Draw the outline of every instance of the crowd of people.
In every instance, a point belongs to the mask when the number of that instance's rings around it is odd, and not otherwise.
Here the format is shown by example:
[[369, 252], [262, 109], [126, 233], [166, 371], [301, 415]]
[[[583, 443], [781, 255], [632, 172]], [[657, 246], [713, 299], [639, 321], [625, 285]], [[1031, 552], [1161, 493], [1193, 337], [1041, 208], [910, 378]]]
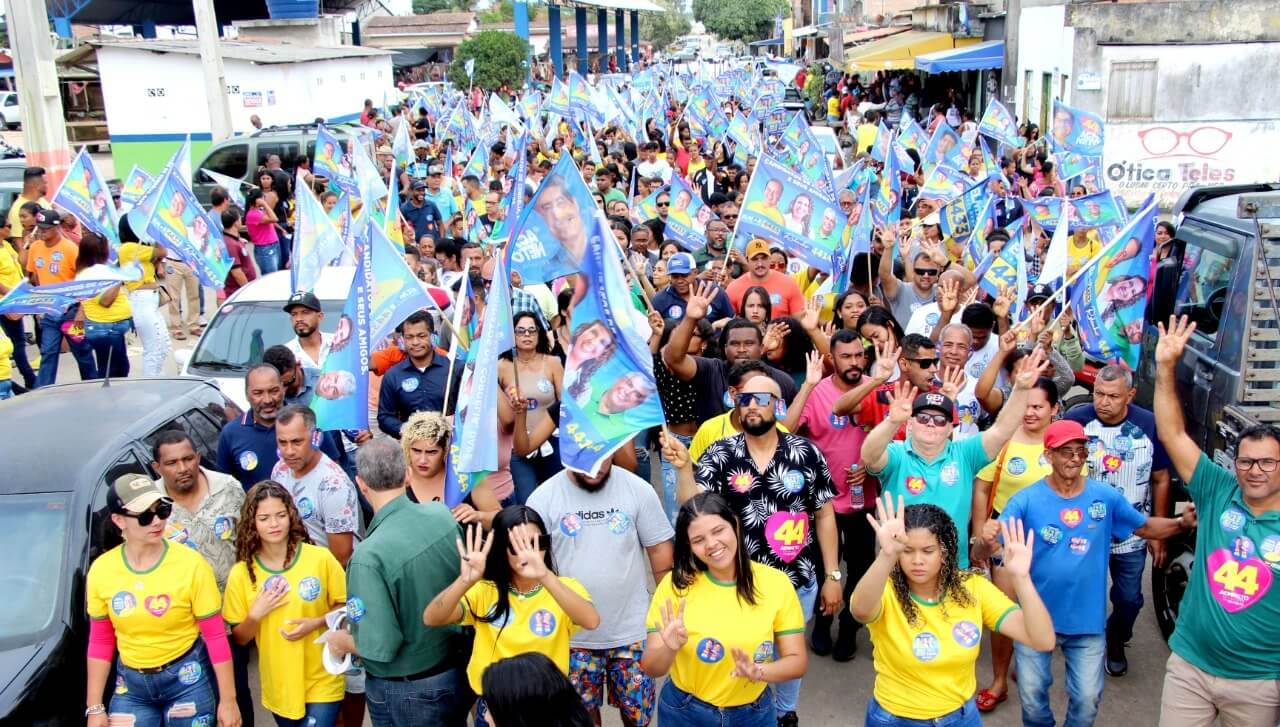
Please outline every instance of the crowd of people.
[[[676, 101], [636, 139], [610, 124], [585, 137], [569, 120], [522, 149], [505, 130], [486, 148], [484, 174], [465, 174], [465, 155], [428, 107], [376, 110], [369, 101], [360, 121], [393, 137], [407, 125], [413, 157], [401, 161], [383, 140], [371, 149], [382, 174], [397, 175], [405, 263], [425, 284], [473, 292], [479, 318], [494, 280], [513, 194], [531, 200], [560, 157], [570, 154], [611, 229], [649, 329], [653, 375], [665, 420], [604, 458], [593, 475], [563, 467], [558, 436], [562, 400], [590, 401], [608, 414], [616, 400], [590, 392], [580, 368], [617, 345], [606, 326], [570, 328], [575, 283], [511, 280], [514, 344], [498, 362], [497, 467], [447, 507], [461, 366], [453, 366], [447, 310], [412, 313], [369, 360], [375, 432], [320, 432], [310, 404], [333, 340], [316, 296], [300, 290], [283, 307], [296, 338], [273, 343], [243, 376], [248, 410], [222, 430], [215, 461], [203, 462], [184, 431], [164, 431], [152, 441], [155, 479], [124, 475], [110, 485], [108, 508], [124, 543], [96, 559], [88, 573], [88, 724], [252, 724], [255, 699], [282, 725], [359, 725], [366, 712], [375, 725], [589, 725], [616, 708], [625, 724], [795, 726], [809, 659], [855, 660], [864, 626], [874, 653], [866, 725], [977, 725], [1016, 688], [1024, 725], [1050, 725], [1053, 652], [1066, 659], [1067, 725], [1094, 725], [1107, 679], [1125, 676], [1148, 556], [1162, 564], [1165, 540], [1198, 528], [1196, 562], [1170, 649], [1159, 720], [1162, 725], [1270, 726], [1280, 720], [1280, 651], [1264, 636], [1280, 616], [1280, 595], [1268, 593], [1280, 550], [1280, 430], [1262, 426], [1241, 433], [1233, 472], [1212, 461], [1186, 435], [1172, 371], [1195, 325], [1175, 319], [1160, 328], [1154, 413], [1136, 405], [1132, 370], [1119, 363], [1099, 368], [1090, 404], [1062, 406], [1085, 359], [1071, 311], [1055, 312], [1049, 286], [985, 293], [955, 240], [945, 238], [918, 152], [901, 172], [901, 223], [880, 226], [839, 282], [776, 240], [735, 235], [756, 160], [725, 139], [696, 138]], [[26, 360], [22, 322], [0, 316], [25, 388], [52, 383], [64, 337], [84, 376], [129, 374], [123, 340], [133, 320], [149, 374], [158, 373], [174, 335], [199, 332], [191, 318], [164, 325], [156, 292], [174, 278], [165, 249], [123, 228], [119, 258], [139, 262], [145, 273], [40, 322], [40, 362]], [[42, 170], [31, 169], [0, 253], [0, 295], [26, 276], [40, 286], [107, 262], [107, 244], [46, 204]], [[266, 166], [242, 211], [219, 189], [211, 200], [234, 263], [223, 295], [288, 265], [293, 176]], [[1017, 200], [1098, 191], [1056, 179], [1052, 157], [1028, 126], [1028, 144], [999, 159], [1000, 178], [990, 178], [981, 151], [964, 174], [990, 181], [1000, 204], [985, 242], [993, 252], [1026, 227], [1028, 268], [1041, 264], [1051, 235], [1027, 217]], [[895, 128], [919, 89], [884, 77], [869, 92], [885, 105], [861, 110], [846, 162], [879, 172], [871, 153], [882, 114]], [[676, 179], [713, 212], [698, 246], [667, 235], [670, 218], [690, 203], [671, 204]], [[1105, 247], [1095, 230], [1072, 235], [1071, 266], [1082, 268]], [[301, 175], [330, 211], [337, 200], [324, 175], [304, 164]], [[1171, 474], [1187, 484], [1193, 503], [1174, 513]], [[851, 220], [861, 212], [852, 188], [837, 191], [838, 206]], [[971, 131], [939, 104], [924, 121]], [[992, 677], [975, 672], [987, 630]], [[1158, 260], [1177, 230], [1156, 229]], [[198, 314], [197, 300], [173, 296], [179, 313]], [[251, 694], [247, 670], [256, 648], [259, 687]], [[834, 98], [868, 93], [845, 78]], [[644, 380], [618, 394], [617, 418]], [[515, 167], [527, 165], [525, 188], [512, 190]]]

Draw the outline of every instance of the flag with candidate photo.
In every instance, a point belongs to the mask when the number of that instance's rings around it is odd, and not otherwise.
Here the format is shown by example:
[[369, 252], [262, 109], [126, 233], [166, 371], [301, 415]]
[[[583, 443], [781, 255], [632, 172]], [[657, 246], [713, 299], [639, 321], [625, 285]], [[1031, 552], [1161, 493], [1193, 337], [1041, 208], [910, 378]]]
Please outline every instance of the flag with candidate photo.
[[664, 239], [677, 241], [684, 249], [693, 252], [702, 250], [706, 244], [705, 230], [708, 223], [719, 218], [694, 190], [678, 175], [673, 175], [670, 187], [670, 204], [664, 232]]
[[113, 259], [121, 243], [118, 217], [109, 191], [87, 151], [87, 147], [82, 147], [68, 167], [66, 175], [50, 200], [54, 205], [68, 210], [88, 229], [109, 242]]
[[929, 142], [929, 137], [922, 127], [912, 118], [908, 114], [903, 114], [901, 127], [899, 131], [898, 140], [905, 148], [921, 152]]
[[1018, 132], [1016, 120], [1012, 113], [997, 99], [992, 97], [980, 121], [978, 128], [978, 133], [992, 139], [998, 143], [1016, 148], [1022, 147], [1026, 142]]
[[473, 473], [490, 472], [499, 470], [498, 433], [498, 397], [504, 395], [498, 380], [498, 359], [500, 354], [514, 348], [513, 316], [511, 306], [510, 276], [504, 254], [499, 254], [493, 274], [493, 280], [488, 293], [478, 340], [471, 345], [459, 390], [456, 419], [462, 426], [456, 427], [453, 441], [456, 466], [460, 472]]
[[317, 128], [317, 136], [315, 148], [315, 157], [312, 164], [314, 171], [320, 175], [326, 177], [334, 188], [349, 193], [359, 191], [351, 158], [345, 151], [343, 142], [324, 125], [320, 124]]
[[309, 185], [304, 182], [299, 175], [295, 189], [295, 224], [290, 261], [291, 291], [296, 292], [313, 290], [318, 283], [323, 269], [341, 256], [346, 246], [342, 233], [334, 224]]
[[138, 203], [147, 190], [152, 186], [154, 178], [135, 163], [133, 167], [123, 181], [120, 196], [122, 212], [126, 212]]
[[202, 285], [221, 290], [233, 265], [218, 228], [196, 198], [188, 183], [180, 179], [176, 170], [170, 166], [156, 182], [154, 188], [154, 206], [143, 228], [146, 237], [160, 244], [192, 268]]
[[990, 196], [988, 179], [984, 178], [969, 187], [964, 193], [941, 207], [939, 211], [940, 230], [944, 238], [950, 238], [958, 242], [966, 240], [970, 234]]
[[742, 250], [751, 237], [760, 237], [771, 242], [781, 243], [782, 247], [808, 265], [830, 274], [833, 269], [833, 254], [844, 242], [847, 217], [834, 201], [830, 200], [811, 183], [771, 156], [767, 155], [759, 159], [745, 195], [734, 237], [734, 246]]
[[1134, 371], [1139, 365], [1145, 321], [1146, 306], [1150, 289], [1155, 226], [1159, 209], [1155, 198], [1149, 197], [1146, 203], [1095, 258], [1093, 263], [1069, 287], [1070, 300], [1078, 326], [1081, 346], [1086, 354], [1108, 362], [1122, 362]]
[[897, 155], [893, 154], [887, 154], [887, 159], [877, 182], [873, 187], [873, 193], [871, 199], [871, 208], [873, 223], [877, 228], [894, 227], [901, 218], [901, 183]]
[[959, 148], [962, 142], [961, 135], [945, 123], [939, 123], [928, 143], [921, 157], [922, 166], [927, 170], [932, 165], [946, 164], [956, 167], [963, 166], [968, 160], [960, 159]]
[[1048, 136], [1054, 152], [1066, 151], [1086, 156], [1102, 157], [1105, 138], [1105, 125], [1101, 116], [1096, 114], [1071, 107], [1056, 99], [1053, 102], [1053, 117]]
[[835, 181], [824, 150], [813, 133], [803, 114], [795, 113], [782, 133], [777, 146], [768, 147], [781, 163], [799, 173], [805, 180], [828, 200], [834, 200], [836, 193]]
[[568, 86], [557, 77], [552, 79], [552, 84], [543, 104], [543, 110], [564, 117], [571, 116], [570, 99], [570, 92]]
[[1003, 245], [998, 253], [990, 254], [990, 259], [985, 265], [985, 269], [979, 278], [979, 287], [994, 299], [1006, 288], [1015, 293], [1013, 306], [1011, 310], [1014, 320], [1019, 320], [1022, 304], [1028, 290], [1026, 264], [1024, 228], [1019, 226], [1012, 233], [1009, 240]]
[[374, 341], [370, 329], [374, 291], [379, 284], [374, 277], [374, 247], [371, 236], [377, 234], [377, 228], [365, 224], [357, 250], [355, 275], [328, 353], [314, 384], [314, 393], [309, 406], [316, 415], [316, 426], [319, 431], [352, 430], [369, 430], [369, 361]]
[[511, 269], [520, 274], [526, 283], [546, 282], [578, 272], [587, 243], [591, 213], [597, 206], [570, 154], [562, 154], [559, 159], [515, 222], [511, 232]]
[[[0, 314], [17, 315], [41, 315], [60, 316], [73, 304], [97, 296], [118, 283], [141, 280], [141, 268], [120, 269], [103, 266], [93, 266], [104, 268], [102, 274], [86, 278], [40, 286], [33, 286], [28, 279], [22, 279], [5, 295], [0, 300]], [[23, 342], [14, 342], [18, 346]]]

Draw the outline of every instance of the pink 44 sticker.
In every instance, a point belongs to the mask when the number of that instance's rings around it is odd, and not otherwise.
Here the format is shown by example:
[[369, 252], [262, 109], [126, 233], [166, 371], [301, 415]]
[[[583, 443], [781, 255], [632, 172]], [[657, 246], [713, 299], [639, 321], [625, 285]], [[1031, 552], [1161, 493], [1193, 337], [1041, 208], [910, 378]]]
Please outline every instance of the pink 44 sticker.
[[808, 515], [804, 513], [776, 512], [767, 519], [765, 526], [765, 533], [767, 541], [775, 554], [787, 564], [796, 559], [804, 548], [807, 539], [809, 523]]
[[1256, 557], [1251, 557], [1242, 560], [1235, 558], [1229, 549], [1217, 549], [1208, 556], [1206, 572], [1212, 596], [1228, 613], [1235, 613], [1249, 608], [1262, 598], [1272, 585], [1272, 572], [1264, 561]]

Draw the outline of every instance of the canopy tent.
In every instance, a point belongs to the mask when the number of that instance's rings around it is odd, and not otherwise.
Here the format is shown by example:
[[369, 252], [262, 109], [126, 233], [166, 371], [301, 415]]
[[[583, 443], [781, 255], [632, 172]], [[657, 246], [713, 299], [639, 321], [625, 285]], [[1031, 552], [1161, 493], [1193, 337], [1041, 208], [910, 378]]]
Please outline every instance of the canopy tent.
[[773, 38], [764, 40], [756, 41], [749, 43], [749, 46], [754, 47], [779, 46], [783, 45], [785, 39], [781, 38]]
[[977, 44], [978, 39], [956, 38], [951, 33], [920, 31], [913, 30], [881, 39], [853, 49], [846, 59], [846, 70], [851, 73], [891, 69], [910, 69], [915, 67], [915, 58], [924, 54]]
[[1004, 62], [1004, 41], [994, 40], [957, 48], [918, 55], [915, 60], [916, 69], [931, 73], [983, 70], [1001, 68]]

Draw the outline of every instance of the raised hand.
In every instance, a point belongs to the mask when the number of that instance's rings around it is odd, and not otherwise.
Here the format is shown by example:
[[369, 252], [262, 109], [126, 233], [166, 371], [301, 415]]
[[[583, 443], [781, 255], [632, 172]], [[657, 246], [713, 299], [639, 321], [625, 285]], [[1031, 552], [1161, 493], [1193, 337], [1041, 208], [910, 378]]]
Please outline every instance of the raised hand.
[[985, 521], [980, 532], [981, 539], [985, 542], [992, 552], [998, 551], [998, 541], [1003, 523], [997, 519], [992, 518]]
[[941, 393], [954, 401], [966, 382], [966, 376], [963, 367], [958, 366], [956, 367], [946, 367], [942, 377], [942, 384], [940, 388]]
[[960, 304], [961, 308], [972, 304], [976, 301], [979, 289], [976, 285], [973, 287], [969, 288], [967, 292], [961, 297]]
[[1015, 298], [1015, 294], [1013, 290], [1010, 286], [1001, 286], [1000, 291], [992, 305], [992, 309], [996, 316], [1000, 318], [1004, 318], [1008, 316]]
[[1014, 519], [1010, 522], [1000, 521], [1000, 532], [1004, 543], [1003, 550], [1003, 566], [1007, 573], [1017, 578], [1029, 576], [1031, 566], [1035, 533], [1034, 529], [1026, 530], [1021, 519]]
[[680, 599], [677, 607], [668, 598], [660, 608], [660, 617], [658, 633], [664, 644], [673, 651], [678, 651], [688, 642], [688, 632], [683, 620], [685, 608], [685, 599]]
[[731, 676], [745, 678], [751, 681], [764, 681], [764, 676], [762, 668], [760, 664], [755, 663], [751, 656], [738, 647], [734, 647], [731, 651], [734, 662], [734, 666], [731, 672]]
[[665, 329], [665, 320], [661, 314], [655, 310], [650, 310], [647, 316], [652, 335], [660, 338], [663, 334]]
[[710, 282], [701, 282], [693, 293], [687, 302], [685, 308], [685, 316], [694, 321], [701, 320], [707, 315], [712, 300], [716, 294], [717, 288], [715, 284]]
[[886, 553], [896, 559], [904, 551], [907, 542], [904, 511], [905, 509], [903, 497], [899, 495], [895, 510], [892, 495], [885, 493], [877, 500], [875, 517], [868, 513], [867, 518], [874, 530], [882, 553]]
[[689, 452], [686, 446], [674, 436], [669, 434], [665, 429], [660, 434], [661, 451], [663, 459], [672, 465], [672, 467], [678, 470], [690, 464]]
[[532, 580], [539, 581], [548, 575], [548, 571], [545, 561], [545, 551], [539, 547], [539, 538], [540, 534], [535, 526], [526, 523], [513, 527], [509, 532], [510, 543], [518, 562], [516, 571], [519, 575]]
[[999, 340], [999, 350], [1002, 355], [1006, 356], [1014, 351], [1017, 347], [1017, 332], [1011, 329], [1000, 335]]
[[1171, 315], [1167, 328], [1164, 323], [1158, 323], [1159, 337], [1155, 354], [1157, 364], [1173, 366], [1179, 361], [1190, 337], [1196, 328], [1196, 324], [1189, 321], [1187, 316], [1175, 317]]
[[790, 326], [784, 322], [771, 322], [766, 327], [762, 343], [762, 350], [766, 353], [770, 353], [781, 349], [783, 340], [790, 332]]
[[456, 539], [457, 548], [461, 558], [460, 576], [463, 581], [471, 585], [483, 579], [486, 561], [493, 541], [493, 532], [485, 536], [481, 527], [473, 525], [466, 529], [466, 542], [461, 538]]
[[822, 378], [824, 370], [823, 367], [823, 355], [815, 349], [806, 355], [806, 377], [805, 382], [816, 385]]
[[941, 313], [951, 315], [957, 310], [959, 303], [959, 283], [957, 280], [948, 278], [940, 281], [937, 285], [937, 289], [936, 293], [938, 306]]
[[802, 328], [807, 331], [814, 331], [818, 327], [823, 304], [820, 296], [816, 296], [806, 300], [804, 311], [800, 317], [800, 321]]
[[898, 425], [905, 424], [910, 418], [913, 403], [918, 393], [918, 389], [911, 385], [905, 378], [898, 381], [894, 390], [889, 395], [889, 420]]
[[1033, 388], [1037, 379], [1047, 373], [1049, 362], [1044, 349], [1037, 347], [1030, 354], [1019, 361], [1016, 367], [1014, 378], [1014, 384], [1016, 388], [1027, 389]]

